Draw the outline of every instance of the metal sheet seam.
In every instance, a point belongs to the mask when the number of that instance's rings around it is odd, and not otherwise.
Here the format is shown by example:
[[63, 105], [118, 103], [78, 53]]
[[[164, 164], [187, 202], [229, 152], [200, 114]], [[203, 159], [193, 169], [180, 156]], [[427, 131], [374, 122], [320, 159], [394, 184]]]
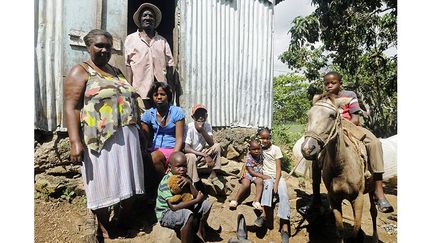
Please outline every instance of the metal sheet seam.
[[180, 25], [179, 62], [184, 89], [184, 95], [181, 99], [182, 106], [187, 114], [193, 104], [199, 102], [205, 103], [210, 109], [209, 121], [216, 126], [247, 126], [270, 125], [271, 117], [271, 88], [272, 48], [272, 11], [273, 5], [266, 1], [252, 0], [225, 1], [217, 0], [200, 1], [184, 0], [178, 2], [181, 4]]

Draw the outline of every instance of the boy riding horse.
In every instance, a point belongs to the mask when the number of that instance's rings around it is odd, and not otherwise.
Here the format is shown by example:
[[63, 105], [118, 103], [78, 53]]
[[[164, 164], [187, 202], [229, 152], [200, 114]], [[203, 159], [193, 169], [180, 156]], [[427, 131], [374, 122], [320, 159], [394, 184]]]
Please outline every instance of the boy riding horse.
[[[343, 118], [353, 123], [358, 131], [364, 135], [362, 141], [366, 147], [370, 169], [373, 175], [373, 179], [375, 183], [375, 192], [374, 194], [375, 204], [380, 212], [387, 213], [393, 212], [394, 210], [392, 206], [386, 198], [383, 189], [383, 179], [384, 168], [383, 153], [381, 143], [376, 137], [375, 135], [365, 128], [361, 127], [360, 124], [359, 114], [361, 111], [356, 94], [352, 91], [344, 90], [342, 88], [342, 75], [336, 72], [329, 72], [324, 77], [324, 85], [325, 91], [336, 98], [347, 97], [351, 98], [351, 102], [344, 106], [341, 114]], [[315, 183], [314, 190], [314, 199], [311, 206], [315, 208], [319, 205], [319, 183]], [[301, 210], [304, 214], [309, 209], [309, 205]], [[321, 178], [314, 177], [313, 180], [317, 179], [319, 182]]]

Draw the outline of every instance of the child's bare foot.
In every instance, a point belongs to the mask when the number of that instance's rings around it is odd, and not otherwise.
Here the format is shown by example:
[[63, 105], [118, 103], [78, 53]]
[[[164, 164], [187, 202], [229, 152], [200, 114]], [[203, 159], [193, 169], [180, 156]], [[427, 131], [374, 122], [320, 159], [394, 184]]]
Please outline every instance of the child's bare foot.
[[196, 235], [202, 242], [206, 242], [206, 236], [205, 227], [202, 227], [200, 226], [198, 231], [197, 231]]
[[97, 231], [97, 237], [100, 238], [106, 239], [110, 239], [110, 236], [107, 230], [103, 225], [99, 224], [99, 227]]

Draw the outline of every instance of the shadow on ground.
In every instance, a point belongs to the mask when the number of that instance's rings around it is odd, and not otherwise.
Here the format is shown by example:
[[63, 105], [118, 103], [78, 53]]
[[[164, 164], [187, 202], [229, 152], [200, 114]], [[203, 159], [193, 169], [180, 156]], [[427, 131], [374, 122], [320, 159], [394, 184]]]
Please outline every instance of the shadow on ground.
[[[299, 209], [304, 206], [309, 205], [313, 196], [299, 189], [295, 189], [298, 199], [296, 202], [296, 208], [299, 214], [302, 215], [302, 220], [296, 225], [291, 237], [295, 237], [295, 236], [301, 229], [306, 228], [309, 235], [309, 242], [312, 243], [334, 243], [338, 242], [338, 238], [336, 232], [335, 218], [330, 208], [327, 197], [327, 193], [321, 193], [321, 197], [322, 207], [320, 211], [312, 211], [305, 215], [304, 216]], [[345, 238], [343, 242], [359, 242], [370, 243], [375, 242], [373, 237], [367, 235], [361, 230], [358, 235], [357, 239], [349, 238]], [[354, 228], [351, 224], [344, 222], [344, 232], [348, 237]]]
[[385, 182], [383, 188], [385, 194], [390, 194], [396, 196], [397, 196], [397, 186], [386, 185]]

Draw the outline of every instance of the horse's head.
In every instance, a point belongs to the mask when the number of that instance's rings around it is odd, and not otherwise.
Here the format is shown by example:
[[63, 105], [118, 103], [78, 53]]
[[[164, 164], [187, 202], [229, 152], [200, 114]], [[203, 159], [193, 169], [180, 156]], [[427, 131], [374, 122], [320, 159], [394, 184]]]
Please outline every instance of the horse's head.
[[307, 159], [312, 160], [316, 159], [318, 155], [322, 150], [337, 134], [337, 128], [341, 118], [339, 112], [339, 108], [351, 100], [348, 98], [338, 98], [336, 99], [326, 93], [322, 95], [316, 95], [313, 100], [313, 105], [308, 112], [308, 122], [305, 134], [305, 139], [302, 145], [302, 149], [301, 149], [303, 156]]

